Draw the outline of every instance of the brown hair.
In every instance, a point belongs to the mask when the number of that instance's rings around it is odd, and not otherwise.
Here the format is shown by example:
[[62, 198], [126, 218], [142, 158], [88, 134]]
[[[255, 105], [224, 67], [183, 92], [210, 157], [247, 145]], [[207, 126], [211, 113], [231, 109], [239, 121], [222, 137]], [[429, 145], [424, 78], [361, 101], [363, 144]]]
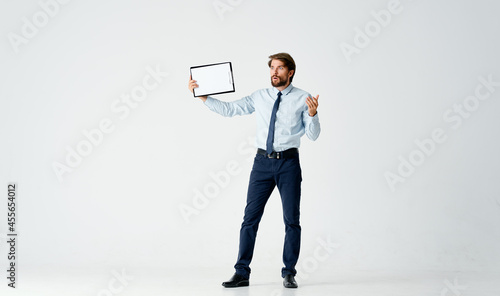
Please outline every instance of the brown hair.
[[271, 64], [272, 60], [279, 60], [283, 62], [288, 69], [289, 70], [293, 70], [294, 72], [290, 78], [290, 83], [291, 83], [295, 74], [296, 65], [292, 57], [287, 53], [278, 53], [270, 56], [269, 57], [268, 66], [271, 67]]

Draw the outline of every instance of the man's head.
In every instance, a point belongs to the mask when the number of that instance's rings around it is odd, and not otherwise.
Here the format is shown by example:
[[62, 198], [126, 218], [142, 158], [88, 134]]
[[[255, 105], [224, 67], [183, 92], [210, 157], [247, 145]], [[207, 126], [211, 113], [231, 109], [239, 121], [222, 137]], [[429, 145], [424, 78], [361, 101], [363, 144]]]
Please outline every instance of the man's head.
[[285, 86], [292, 82], [295, 72], [296, 67], [293, 58], [287, 53], [279, 53], [269, 56], [269, 60], [268, 64], [270, 68], [271, 82], [274, 87], [278, 87]]

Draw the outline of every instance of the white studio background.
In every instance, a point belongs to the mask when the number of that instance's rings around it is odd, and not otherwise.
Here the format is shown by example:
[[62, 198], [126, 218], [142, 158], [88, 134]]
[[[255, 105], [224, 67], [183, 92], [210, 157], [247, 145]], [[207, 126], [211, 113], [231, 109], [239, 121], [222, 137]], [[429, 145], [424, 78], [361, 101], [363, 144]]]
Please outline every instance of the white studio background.
[[[500, 263], [500, 166], [498, 129], [500, 122], [499, 2], [493, 1], [431, 1], [427, 0], [327, 1], [200, 0], [192, 1], [2, 1], [0, 5], [0, 81], [1, 183], [16, 182], [19, 187], [19, 220], [21, 272], [33, 274], [86, 268], [106, 272], [112, 269], [158, 268], [168, 270], [225, 268], [223, 279], [231, 274], [235, 259], [253, 150], [254, 116], [225, 118], [211, 112], [187, 90], [189, 66], [226, 61], [232, 61], [237, 92], [216, 96], [223, 101], [236, 100], [260, 88], [270, 87], [267, 56], [280, 51], [290, 52], [298, 65], [294, 85], [320, 97], [319, 115], [323, 131], [316, 143], [302, 138], [301, 155], [303, 174], [302, 220], [303, 234], [302, 259], [312, 255], [320, 240], [335, 242], [335, 251], [317, 267], [326, 270], [422, 270], [499, 271]], [[259, 231], [253, 266], [256, 270], [273, 269], [279, 274], [284, 229], [278, 192], [272, 194]], [[68, 151], [80, 148], [89, 152], [59, 178], [53, 168], [55, 162], [67, 166]], [[108, 132], [96, 138], [95, 145], [85, 147], [86, 133], [92, 133], [104, 121]], [[6, 233], [6, 200], [0, 201], [0, 233]], [[139, 91], [145, 79], [153, 86], [143, 94]], [[0, 260], [2, 271], [7, 261], [3, 254]], [[131, 94], [140, 100], [125, 102]], [[4, 255], [7, 249], [3, 242], [0, 249]], [[189, 215], [183, 215], [181, 209], [190, 209]]]

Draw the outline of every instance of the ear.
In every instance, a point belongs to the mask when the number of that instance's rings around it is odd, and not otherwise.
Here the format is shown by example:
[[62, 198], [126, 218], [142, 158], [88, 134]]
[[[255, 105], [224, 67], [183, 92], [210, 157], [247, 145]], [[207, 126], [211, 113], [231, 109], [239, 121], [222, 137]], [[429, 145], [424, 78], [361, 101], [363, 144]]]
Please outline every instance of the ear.
[[288, 74], [289, 78], [290, 77], [293, 75], [295, 70], [290, 70]]

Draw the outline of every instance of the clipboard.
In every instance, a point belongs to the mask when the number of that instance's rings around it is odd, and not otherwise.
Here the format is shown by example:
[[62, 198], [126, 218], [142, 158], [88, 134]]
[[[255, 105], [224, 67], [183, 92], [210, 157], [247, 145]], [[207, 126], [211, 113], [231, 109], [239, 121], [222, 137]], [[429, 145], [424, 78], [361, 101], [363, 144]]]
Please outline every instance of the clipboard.
[[199, 87], [194, 89], [193, 92], [194, 97], [206, 96], [211, 95], [235, 92], [235, 89], [231, 62], [223, 62], [221, 63], [210, 64], [190, 67], [190, 71], [192, 79], [197, 81]]

